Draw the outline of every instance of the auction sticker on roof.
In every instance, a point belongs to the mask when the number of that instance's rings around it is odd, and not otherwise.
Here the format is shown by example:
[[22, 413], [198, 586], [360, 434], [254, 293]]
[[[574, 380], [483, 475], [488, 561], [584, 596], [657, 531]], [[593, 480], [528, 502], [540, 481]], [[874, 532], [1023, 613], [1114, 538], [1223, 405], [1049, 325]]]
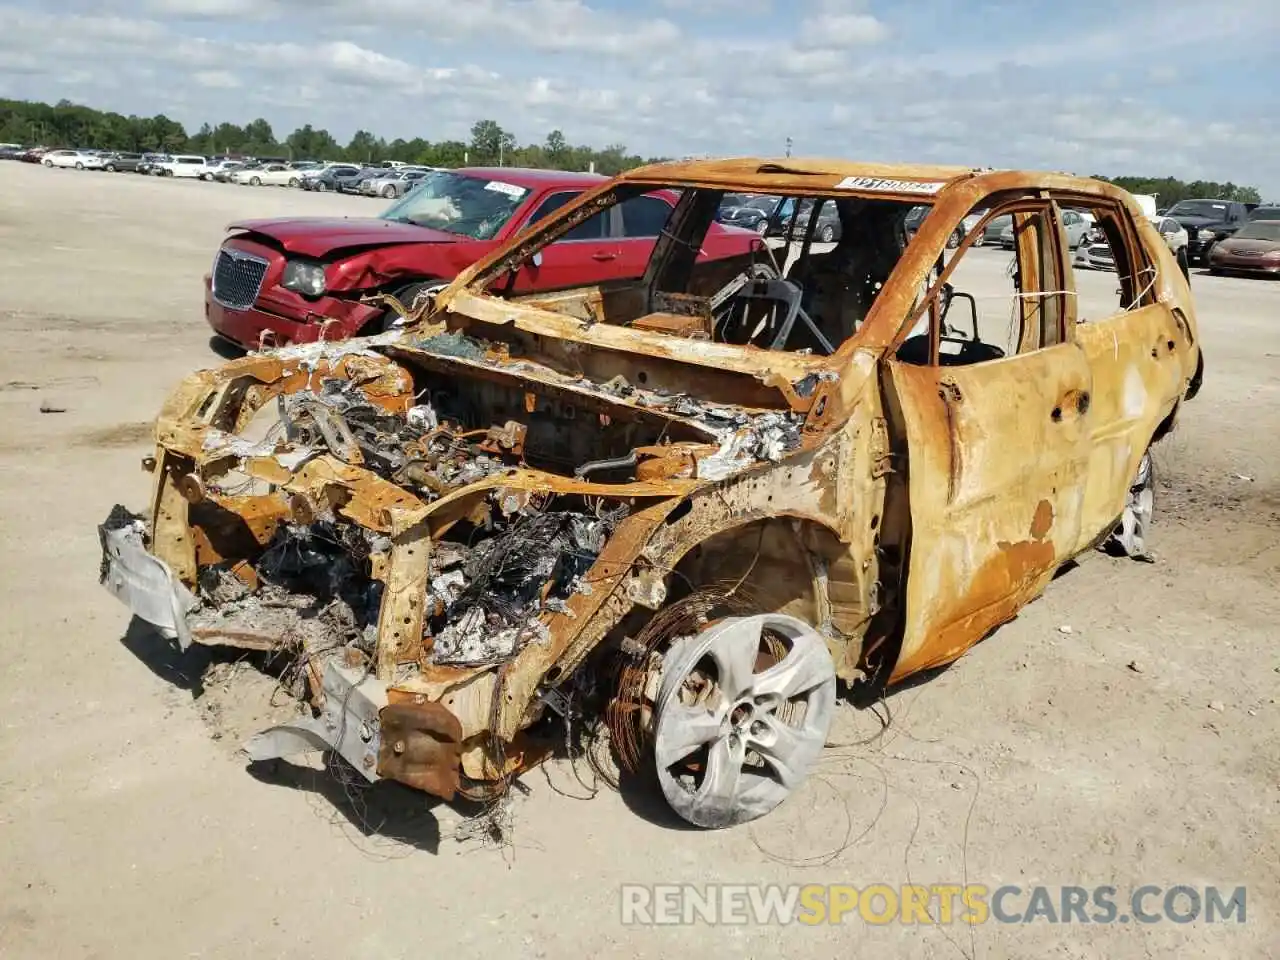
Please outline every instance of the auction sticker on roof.
[[484, 188], [491, 191], [498, 192], [513, 198], [520, 198], [527, 192], [525, 188], [497, 180], [488, 182]]
[[944, 181], [921, 182], [869, 177], [847, 177], [835, 185], [837, 189], [906, 194], [919, 194], [932, 195], [938, 193], [945, 185]]

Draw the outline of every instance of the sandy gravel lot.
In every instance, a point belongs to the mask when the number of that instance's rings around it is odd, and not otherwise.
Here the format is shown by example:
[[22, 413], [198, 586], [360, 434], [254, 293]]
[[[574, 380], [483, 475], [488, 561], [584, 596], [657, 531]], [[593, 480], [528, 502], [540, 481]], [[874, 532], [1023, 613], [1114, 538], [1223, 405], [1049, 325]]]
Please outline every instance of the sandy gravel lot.
[[[96, 524], [116, 501], [143, 506], [149, 420], [181, 374], [216, 361], [202, 317], [200, 281], [228, 220], [252, 215], [376, 213], [379, 202], [290, 191], [0, 165], [0, 604], [0, 705], [0, 957], [674, 957], [1270, 957], [1280, 944], [1280, 451], [1280, 283], [1195, 276], [1208, 378], [1174, 438], [1162, 445], [1154, 566], [1089, 556], [1019, 617], [942, 674], [890, 696], [888, 732], [863, 744], [880, 726], [872, 712], [843, 711], [823, 766], [795, 799], [755, 827], [708, 833], [678, 829], [652, 794], [603, 791], [590, 800], [564, 760], [528, 777], [512, 805], [506, 846], [469, 839], [461, 813], [394, 786], [352, 799], [330, 775], [305, 768], [251, 774], [199, 683], [199, 667], [128, 624], [126, 613], [99, 587]], [[965, 883], [989, 885], [1169, 886], [1247, 886], [1246, 923], [870, 925], [855, 916], [841, 926], [623, 927], [619, 893], [621, 883]], [[261, 701], [237, 705], [246, 715], [269, 708]]]

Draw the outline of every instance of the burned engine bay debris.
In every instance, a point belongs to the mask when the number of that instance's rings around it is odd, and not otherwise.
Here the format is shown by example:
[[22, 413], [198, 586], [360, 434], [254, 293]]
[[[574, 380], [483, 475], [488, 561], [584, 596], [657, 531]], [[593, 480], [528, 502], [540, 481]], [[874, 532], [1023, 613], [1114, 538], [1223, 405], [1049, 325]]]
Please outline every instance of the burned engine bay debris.
[[[765, 815], [796, 788], [824, 745], [838, 679], [869, 692], [954, 658], [1041, 592], [1061, 565], [1117, 528], [1141, 528], [1143, 458], [1199, 384], [1193, 309], [1160, 237], [1123, 233], [1160, 279], [1143, 287], [1151, 308], [1077, 326], [1069, 304], [1042, 322], [1033, 290], [1070, 281], [1030, 270], [1013, 278], [1027, 311], [1024, 357], [961, 346], [943, 363], [931, 322], [953, 299], [939, 256], [959, 219], [981, 201], [987, 214], [1031, 218], [1056, 188], [1094, 194], [1120, 225], [1133, 215], [1121, 190], [1073, 178], [818, 162], [711, 161], [638, 170], [582, 196], [475, 265], [386, 334], [259, 352], [186, 378], [157, 417], [151, 507], [144, 517], [118, 507], [101, 527], [103, 586], [184, 650], [190, 643], [270, 652], [310, 714], [261, 732], [245, 745], [254, 761], [320, 749], [338, 754], [368, 782], [390, 778], [438, 796], [492, 797], [564, 741], [563, 726], [584, 717], [604, 717], [620, 759], [637, 770], [652, 760], [671, 807], [695, 825], [721, 827]], [[683, 191], [643, 279], [527, 297], [499, 295], [504, 278], [588, 215], [659, 187]], [[798, 260], [699, 261], [700, 242], [727, 187], [836, 196], [845, 224], [836, 250], [811, 256], [812, 218]], [[1112, 396], [1124, 396], [1126, 420], [1109, 428], [1104, 467], [1064, 444], [1063, 406], [1102, 423]], [[1063, 252], [1027, 218], [1014, 262], [1042, 264]], [[909, 240], [901, 224], [922, 196], [938, 205]], [[1068, 337], [1079, 356], [1067, 363], [1050, 359]]]

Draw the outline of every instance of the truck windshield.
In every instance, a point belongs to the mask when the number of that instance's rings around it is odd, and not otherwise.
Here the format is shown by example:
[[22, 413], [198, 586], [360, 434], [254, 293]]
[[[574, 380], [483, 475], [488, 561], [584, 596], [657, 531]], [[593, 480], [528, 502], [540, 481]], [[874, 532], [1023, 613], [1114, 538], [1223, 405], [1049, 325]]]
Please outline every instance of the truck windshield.
[[380, 217], [388, 220], [410, 223], [476, 239], [492, 239], [507, 222], [529, 194], [529, 189], [502, 181], [474, 177], [451, 172], [437, 172], [423, 178], [420, 185], [386, 210]]
[[1191, 216], [1220, 218], [1226, 213], [1228, 208], [1225, 202], [1202, 200], [1188, 200], [1178, 202], [1168, 211], [1167, 216]]

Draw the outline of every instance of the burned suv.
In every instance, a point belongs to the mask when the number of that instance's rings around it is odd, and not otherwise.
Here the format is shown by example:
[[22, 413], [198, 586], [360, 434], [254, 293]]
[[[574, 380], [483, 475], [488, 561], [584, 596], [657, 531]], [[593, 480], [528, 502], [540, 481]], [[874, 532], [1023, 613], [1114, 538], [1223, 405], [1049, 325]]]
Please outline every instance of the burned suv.
[[[269, 650], [309, 706], [299, 719], [265, 731], [246, 744], [255, 760], [332, 750], [368, 780], [393, 779], [438, 796], [491, 797], [565, 741], [564, 724], [601, 721], [622, 766], [651, 772], [679, 816], [709, 828], [765, 815], [797, 788], [824, 746], [841, 679], [861, 696], [954, 659], [1041, 592], [1068, 560], [1096, 546], [1142, 555], [1152, 511], [1151, 445], [1169, 432], [1203, 376], [1193, 303], [1171, 252], [1126, 192], [1104, 183], [1058, 175], [784, 159], [708, 161], [651, 165], [590, 190], [487, 256], [409, 314], [403, 326], [374, 337], [277, 349], [191, 375], [169, 398], [157, 420], [150, 506], [142, 516], [118, 506], [101, 528], [105, 587], [175, 642]], [[542, 294], [512, 292], [513, 276], [588, 218], [661, 188], [680, 194], [641, 277]], [[836, 245], [812, 243], [817, 217], [789, 245], [756, 247], [734, 260], [698, 257], [726, 191], [798, 197], [834, 207], [842, 226]], [[1116, 254], [1117, 282], [1096, 305], [1077, 292], [1061, 220], [1065, 205], [1091, 211]], [[971, 249], [992, 218], [1010, 217], [1016, 236], [1013, 262]], [[957, 224], [983, 211], [957, 251], [945, 248]], [[905, 218], [919, 204], [930, 208], [909, 240]]]

